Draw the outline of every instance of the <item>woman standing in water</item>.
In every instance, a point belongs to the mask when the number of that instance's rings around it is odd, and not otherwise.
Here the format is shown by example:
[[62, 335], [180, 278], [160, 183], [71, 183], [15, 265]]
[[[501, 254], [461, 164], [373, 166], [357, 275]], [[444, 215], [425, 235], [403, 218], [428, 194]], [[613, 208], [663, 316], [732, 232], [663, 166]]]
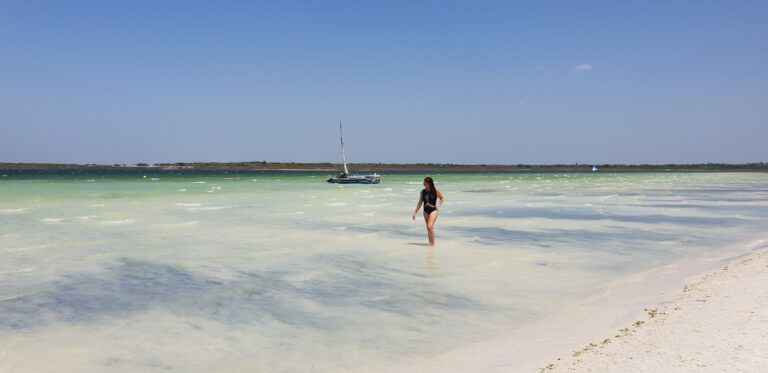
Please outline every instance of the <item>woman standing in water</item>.
[[[429, 242], [429, 246], [434, 246], [435, 242], [434, 235], [434, 225], [438, 216], [440, 206], [444, 203], [445, 199], [440, 191], [435, 188], [433, 179], [430, 177], [426, 177], [423, 184], [424, 188], [420, 193], [419, 201], [412, 216], [413, 220], [415, 220], [416, 215], [423, 203], [423, 215], [425, 220]], [[439, 198], [439, 203], [436, 202]]]

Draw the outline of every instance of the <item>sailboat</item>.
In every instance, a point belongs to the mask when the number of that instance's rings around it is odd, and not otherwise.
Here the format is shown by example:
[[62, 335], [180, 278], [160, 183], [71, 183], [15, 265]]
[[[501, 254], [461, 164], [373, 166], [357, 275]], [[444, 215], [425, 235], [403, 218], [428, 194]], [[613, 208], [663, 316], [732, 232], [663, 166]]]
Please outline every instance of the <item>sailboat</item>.
[[344, 148], [343, 135], [342, 123], [340, 119], [339, 123], [341, 144], [343, 163], [343, 171], [336, 176], [325, 180], [330, 183], [345, 184], [380, 184], [380, 175], [375, 173], [370, 175], [350, 175], [347, 165]]

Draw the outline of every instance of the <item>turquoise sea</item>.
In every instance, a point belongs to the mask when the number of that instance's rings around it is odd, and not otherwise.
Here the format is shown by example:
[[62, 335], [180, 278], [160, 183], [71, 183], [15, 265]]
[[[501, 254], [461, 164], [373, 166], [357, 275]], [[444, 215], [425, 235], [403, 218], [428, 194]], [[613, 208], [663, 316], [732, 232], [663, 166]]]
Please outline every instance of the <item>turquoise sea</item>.
[[[87, 169], [75, 171], [0, 171], [0, 372], [241, 371], [362, 371], [381, 370], [431, 357], [504, 334], [569, 307], [627, 276], [727, 247], [750, 249], [749, 244], [765, 237], [768, 224], [768, 173], [591, 172], [587, 173], [383, 173], [381, 185], [334, 185], [323, 182], [329, 172], [208, 172], [149, 169], [101, 171]], [[423, 219], [411, 220], [424, 176], [432, 176], [447, 199], [436, 225], [437, 247], [428, 248]]]

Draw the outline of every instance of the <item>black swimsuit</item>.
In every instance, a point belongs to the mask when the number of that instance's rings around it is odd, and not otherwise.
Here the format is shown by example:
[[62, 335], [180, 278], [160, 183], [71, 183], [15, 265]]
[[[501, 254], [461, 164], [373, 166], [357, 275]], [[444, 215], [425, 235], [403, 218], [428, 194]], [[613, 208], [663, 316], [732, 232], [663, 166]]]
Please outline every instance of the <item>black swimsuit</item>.
[[433, 191], [428, 191], [424, 188], [421, 193], [421, 199], [424, 205], [423, 209], [425, 214], [429, 214], [437, 209], [436, 206], [437, 198], [437, 194]]

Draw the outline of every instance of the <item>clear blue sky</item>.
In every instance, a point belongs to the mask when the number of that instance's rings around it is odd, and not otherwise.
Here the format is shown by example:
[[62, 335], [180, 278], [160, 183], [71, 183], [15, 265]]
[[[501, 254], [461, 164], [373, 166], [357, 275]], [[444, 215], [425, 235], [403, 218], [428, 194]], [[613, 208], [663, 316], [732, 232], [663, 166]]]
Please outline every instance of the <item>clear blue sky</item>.
[[540, 163], [663, 163], [768, 161], [768, 1], [529, 1], [229, 1], [0, 1], [0, 162], [52, 162], [107, 163], [182, 161], [339, 161], [337, 121], [344, 119], [348, 158], [353, 162]]

